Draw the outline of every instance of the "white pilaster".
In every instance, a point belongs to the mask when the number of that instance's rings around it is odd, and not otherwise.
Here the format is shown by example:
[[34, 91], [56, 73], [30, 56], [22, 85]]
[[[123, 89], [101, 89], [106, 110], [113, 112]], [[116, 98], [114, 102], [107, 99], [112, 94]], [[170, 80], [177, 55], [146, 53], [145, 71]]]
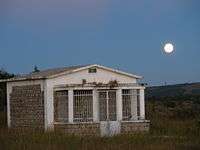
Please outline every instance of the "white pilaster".
[[131, 119], [133, 120], [137, 120], [138, 119], [137, 110], [137, 91], [138, 90], [135, 89], [131, 90], [131, 96], [132, 94], [131, 99], [131, 117], [132, 115]]
[[8, 127], [11, 127], [11, 123], [10, 114], [10, 95], [12, 91], [12, 86], [9, 85], [9, 83], [5, 83], [7, 84], [7, 123]]
[[94, 89], [93, 92], [93, 120], [94, 122], [98, 122], [99, 120], [99, 104], [98, 97], [98, 93], [96, 89]]
[[117, 92], [116, 96], [117, 96], [116, 100], [117, 110], [117, 120], [120, 121], [122, 120], [122, 89], [118, 89]]
[[140, 89], [140, 119], [145, 119], [145, 100], [144, 89]]
[[46, 79], [43, 84], [44, 94], [44, 122], [45, 130], [48, 130], [48, 119], [49, 121], [48, 116], [48, 110], [47, 103], [48, 105], [47, 101], [48, 97], [47, 96], [47, 92], [48, 88], [47, 90], [47, 84]]
[[71, 89], [69, 90], [68, 91], [68, 119], [69, 123], [73, 123], [73, 90]]
[[48, 130], [53, 130], [54, 128], [54, 93], [53, 88], [51, 84], [48, 84], [48, 82], [45, 82], [44, 85], [46, 88], [44, 91], [44, 97], [45, 113], [45, 129]]

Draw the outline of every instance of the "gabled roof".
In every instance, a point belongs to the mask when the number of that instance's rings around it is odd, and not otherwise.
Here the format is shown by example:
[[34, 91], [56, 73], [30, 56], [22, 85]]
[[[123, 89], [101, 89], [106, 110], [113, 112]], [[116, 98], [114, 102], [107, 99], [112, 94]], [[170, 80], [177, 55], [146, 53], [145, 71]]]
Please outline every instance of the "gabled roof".
[[65, 75], [79, 71], [93, 67], [101, 68], [109, 71], [124, 75], [135, 78], [139, 79], [143, 77], [135, 75], [129, 73], [114, 69], [99, 65], [95, 64], [92, 65], [84, 65], [74, 66], [59, 68], [50, 69], [44, 70], [37, 72], [24, 75], [20, 75], [13, 78], [12, 78], [5, 80], [0, 80], [0, 82], [8, 82], [15, 81], [32, 80], [43, 79], [54, 78], [63, 75]]

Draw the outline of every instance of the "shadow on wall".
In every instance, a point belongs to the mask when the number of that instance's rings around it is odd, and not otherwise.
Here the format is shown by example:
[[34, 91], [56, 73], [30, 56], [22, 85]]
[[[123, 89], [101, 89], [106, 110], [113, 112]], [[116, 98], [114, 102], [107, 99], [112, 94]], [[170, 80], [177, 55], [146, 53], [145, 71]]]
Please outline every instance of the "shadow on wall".
[[6, 103], [7, 105], [6, 98], [6, 84], [7, 83], [4, 82], [0, 83], [0, 111], [2, 111], [6, 112]]

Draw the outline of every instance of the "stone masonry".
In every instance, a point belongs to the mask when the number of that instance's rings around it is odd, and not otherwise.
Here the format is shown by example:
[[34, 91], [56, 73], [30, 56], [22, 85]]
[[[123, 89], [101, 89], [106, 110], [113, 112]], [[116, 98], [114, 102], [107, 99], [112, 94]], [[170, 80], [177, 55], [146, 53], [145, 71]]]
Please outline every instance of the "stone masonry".
[[132, 134], [138, 132], [145, 131], [149, 131], [149, 122], [129, 122], [123, 121], [125, 122], [121, 122], [121, 134]]
[[82, 136], [86, 135], [93, 136], [100, 136], [100, 123], [69, 123], [63, 124], [65, 123], [61, 124], [63, 123], [59, 124], [54, 124], [54, 127], [55, 131], [63, 132], [67, 134], [74, 135], [78, 135]]
[[41, 92], [41, 87], [38, 83], [38, 85], [34, 85], [16, 86], [12, 87], [12, 92], [10, 95], [10, 109], [11, 123], [11, 127], [16, 128], [24, 128], [22, 129], [30, 128], [39, 129], [37, 128], [44, 129], [44, 96], [42, 90]]

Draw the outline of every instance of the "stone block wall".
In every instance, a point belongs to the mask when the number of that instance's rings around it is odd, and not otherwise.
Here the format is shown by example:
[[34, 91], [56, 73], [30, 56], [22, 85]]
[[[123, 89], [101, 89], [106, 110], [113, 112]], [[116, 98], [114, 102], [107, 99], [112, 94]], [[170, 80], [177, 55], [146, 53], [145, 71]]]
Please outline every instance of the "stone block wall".
[[44, 95], [42, 91], [41, 92], [41, 88], [40, 84], [36, 84], [38, 85], [34, 85], [16, 86], [12, 87], [12, 92], [10, 95], [10, 111], [11, 127], [16, 128], [24, 128], [22, 129], [30, 128], [39, 129], [37, 128], [44, 129]]
[[100, 136], [100, 123], [68, 123], [64, 124], [60, 123], [61, 124], [54, 124], [54, 130], [56, 131], [63, 132], [67, 134], [74, 135], [85, 136], [83, 135], [94, 136]]
[[145, 131], [149, 131], [149, 122], [145, 121], [143, 122], [121, 122], [121, 133], [124, 134], [131, 134], [137, 132]]

